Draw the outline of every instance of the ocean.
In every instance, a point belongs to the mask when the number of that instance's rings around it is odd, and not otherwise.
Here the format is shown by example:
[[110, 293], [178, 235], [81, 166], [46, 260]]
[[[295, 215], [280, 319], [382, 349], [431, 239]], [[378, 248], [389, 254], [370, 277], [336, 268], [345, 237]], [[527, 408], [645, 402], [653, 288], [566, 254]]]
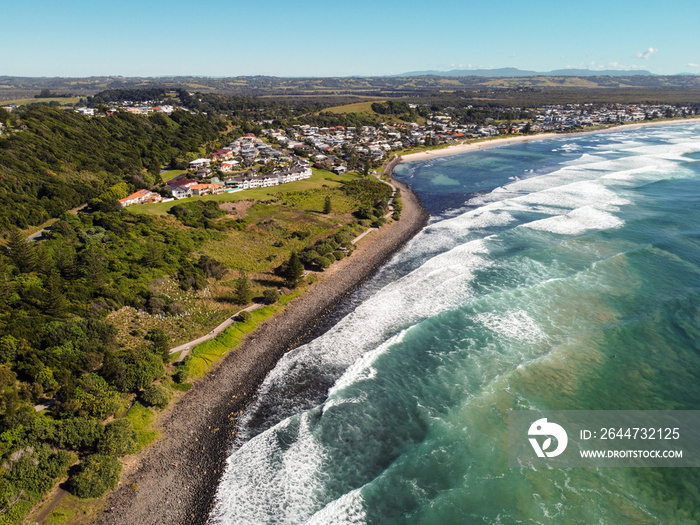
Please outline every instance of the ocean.
[[645, 524], [700, 523], [700, 473], [694, 468], [508, 468], [507, 427], [509, 409], [606, 410], [690, 410], [700, 408], [700, 124], [686, 123], [553, 138], [400, 165], [395, 174], [418, 194], [431, 214], [429, 225], [342, 306], [338, 322], [324, 335], [285, 355], [265, 381], [243, 421], [240, 437], [233, 445], [209, 521], [214, 524]]

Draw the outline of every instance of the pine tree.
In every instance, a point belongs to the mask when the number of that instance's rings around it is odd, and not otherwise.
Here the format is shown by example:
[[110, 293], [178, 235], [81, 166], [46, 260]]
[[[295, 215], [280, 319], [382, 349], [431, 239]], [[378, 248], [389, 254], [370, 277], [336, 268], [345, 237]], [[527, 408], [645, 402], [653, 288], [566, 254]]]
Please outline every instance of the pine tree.
[[33, 271], [36, 265], [36, 259], [33, 245], [25, 239], [20, 230], [13, 228], [10, 232], [8, 242], [6, 248], [6, 253], [21, 273], [25, 273]]
[[250, 280], [245, 273], [242, 273], [241, 277], [237, 279], [234, 291], [233, 297], [233, 301], [237, 304], [242, 305], [246, 305], [252, 301], [253, 295], [252, 285]]
[[325, 198], [324, 205], [324, 211], [323, 209], [324, 214], [330, 214], [332, 210], [332, 206], [331, 199], [329, 195], [328, 194]]
[[287, 263], [284, 274], [285, 280], [289, 286], [294, 287], [300, 283], [304, 275], [304, 267], [296, 252], [292, 252], [289, 260]]
[[91, 245], [82, 253], [82, 271], [88, 282], [95, 287], [100, 287], [105, 283], [106, 277], [105, 264], [106, 258], [102, 252], [95, 245]]
[[44, 282], [44, 295], [42, 303], [42, 310], [48, 315], [52, 317], [60, 317], [64, 315], [67, 306], [67, 302], [63, 292], [61, 280], [57, 273], [51, 273]]

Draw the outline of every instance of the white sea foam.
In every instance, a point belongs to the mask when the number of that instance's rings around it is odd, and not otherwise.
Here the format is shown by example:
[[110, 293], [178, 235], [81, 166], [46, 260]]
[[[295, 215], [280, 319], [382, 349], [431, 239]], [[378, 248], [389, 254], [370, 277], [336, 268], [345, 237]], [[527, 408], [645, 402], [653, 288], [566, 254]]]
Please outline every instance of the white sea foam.
[[[403, 255], [396, 258], [416, 257], [422, 264], [407, 275], [378, 290], [323, 336], [285, 355], [264, 382], [259, 393], [269, 395], [295, 371], [307, 365], [338, 373], [322, 407], [323, 413], [346, 403], [364, 403], [367, 399], [351, 386], [364, 387], [376, 378], [379, 358], [399, 343], [409, 327], [467, 302], [474, 293], [472, 286], [476, 271], [492, 265], [489, 248], [498, 246], [499, 229], [514, 228], [515, 234], [533, 235], [517, 226], [564, 235], [578, 235], [589, 231], [616, 228], [624, 224], [619, 210], [632, 200], [628, 187], [679, 176], [679, 163], [689, 160], [683, 156], [700, 150], [696, 135], [653, 147], [622, 133], [604, 138], [592, 154], [586, 153], [549, 173], [512, 181], [490, 193], [470, 199], [467, 209], [431, 224], [408, 244]], [[359, 487], [336, 499], [324, 493], [326, 450], [314, 436], [310, 424], [311, 411], [288, 418], [239, 447], [230, 458], [216, 498], [213, 523], [259, 523], [360, 524], [366, 521], [365, 506]], [[477, 314], [473, 320], [497, 335], [533, 345], [532, 355], [498, 355], [494, 352], [472, 352], [469, 358], [474, 370], [483, 370], [484, 380], [508, 367], [518, 367], [518, 359], [539, 356], [537, 346], [549, 332], [547, 316], [531, 309], [528, 314], [516, 300], [504, 311]], [[561, 282], [542, 271], [542, 278], [555, 285]], [[532, 221], [533, 212], [547, 217]]]
[[366, 512], [364, 506], [364, 501], [359, 488], [342, 496], [329, 504], [310, 518], [305, 525], [360, 525], [366, 523]]
[[584, 206], [564, 215], [556, 216], [532, 222], [522, 225], [532, 229], [567, 235], [577, 235], [594, 230], [604, 230], [613, 228], [617, 228], [623, 225], [624, 221], [612, 214], [591, 206]]
[[518, 310], [514, 311], [508, 311], [500, 315], [492, 312], [486, 313], [481, 313], [475, 316], [474, 319], [490, 330], [501, 336], [526, 342], [535, 343], [542, 340], [545, 336], [540, 328], [533, 318], [528, 315], [524, 310]]
[[[328, 397], [329, 401], [337, 400], [339, 396], [345, 388], [363, 381], [370, 380], [376, 377], [376, 371], [373, 366], [377, 359], [392, 346], [399, 343], [403, 340], [407, 330], [402, 330], [400, 333], [390, 338], [375, 349], [359, 357], [345, 372], [335, 383], [333, 387], [329, 390]], [[329, 408], [326, 403], [324, 410]]]
[[303, 522], [319, 509], [315, 487], [322, 483], [320, 468], [324, 460], [323, 451], [309, 430], [309, 416], [305, 412], [300, 418], [298, 431], [286, 450], [280, 449], [278, 431], [289, 431], [291, 425], [289, 420], [284, 421], [244, 445], [232, 456], [227, 459], [228, 467], [223, 476], [216, 497], [216, 506], [210, 517], [210, 523], [225, 525], [236, 523], [255, 524], [277, 523], [292, 524]]

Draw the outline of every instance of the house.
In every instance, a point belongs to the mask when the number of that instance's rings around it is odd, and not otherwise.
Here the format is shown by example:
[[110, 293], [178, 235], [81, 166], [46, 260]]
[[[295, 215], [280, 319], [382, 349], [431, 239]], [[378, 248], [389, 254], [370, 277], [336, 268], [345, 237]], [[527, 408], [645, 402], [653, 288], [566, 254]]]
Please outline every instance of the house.
[[224, 192], [224, 186], [219, 184], [196, 184], [190, 187], [192, 194], [202, 196], [212, 194], [220, 194]]
[[122, 207], [126, 207], [133, 204], [140, 204], [154, 202], [160, 202], [163, 200], [162, 196], [157, 193], [145, 189], [141, 189], [134, 193], [119, 201]]
[[211, 176], [213, 172], [210, 168], [206, 167], [196, 171], [195, 174], [198, 178], [203, 178]]
[[190, 179], [180, 179], [178, 180], [174, 179], [167, 182], [168, 187], [169, 186], [186, 187], [188, 188], [195, 184], [199, 183], [198, 182], [194, 180]]
[[233, 155], [231, 149], [227, 149], [223, 148], [219, 150], [212, 154], [212, 158], [215, 160], [228, 160], [232, 159]]
[[188, 198], [192, 196], [192, 191], [188, 186], [184, 186], [166, 185], [166, 189], [170, 191], [173, 198], [178, 199]]
[[195, 160], [194, 160], [189, 163], [189, 168], [192, 169], [197, 169], [210, 166], [211, 160], [206, 158], [200, 158]]
[[234, 177], [232, 181], [237, 184], [238, 188], [245, 189], [250, 189], [264, 187], [269, 187], [277, 185], [281, 183], [276, 175], [247, 175], [240, 177]]
[[93, 108], [82, 107], [80, 108], [74, 109], [77, 113], [88, 116], [94, 116], [95, 114], [95, 109]]

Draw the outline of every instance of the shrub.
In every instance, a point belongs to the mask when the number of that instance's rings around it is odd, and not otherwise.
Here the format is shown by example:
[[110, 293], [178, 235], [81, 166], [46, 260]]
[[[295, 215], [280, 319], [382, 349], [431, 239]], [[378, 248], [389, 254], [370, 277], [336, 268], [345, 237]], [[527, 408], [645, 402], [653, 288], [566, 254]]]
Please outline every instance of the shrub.
[[246, 322], [250, 320], [252, 316], [251, 312], [247, 311], [248, 310], [244, 310], [240, 312], [239, 311], [238, 317], [241, 322]]
[[326, 242], [325, 242], [317, 244], [314, 248], [314, 249], [318, 255], [325, 256], [332, 252], [334, 248], [331, 243]]
[[185, 366], [180, 366], [172, 376], [174, 381], [179, 384], [184, 384], [188, 380], [189, 376], [189, 369]]
[[280, 299], [280, 295], [277, 289], [273, 288], [266, 288], [263, 293], [263, 301], [267, 304], [272, 304], [276, 302]]
[[117, 352], [110, 352], [106, 356], [102, 371], [103, 375], [118, 389], [123, 392], [135, 391], [146, 387], [164, 374], [163, 359], [146, 348], [136, 348], [134, 349], [123, 349]]
[[345, 258], [346, 256], [345, 252], [339, 250], [333, 252], [333, 257], [334, 255], [335, 259], [339, 261]]
[[106, 425], [103, 435], [97, 443], [96, 449], [99, 453], [117, 456], [122, 456], [137, 448], [137, 437], [131, 421], [127, 419], [119, 419], [111, 422]]
[[314, 258], [314, 263], [318, 265], [320, 268], [324, 269], [328, 268], [331, 264], [331, 261], [327, 258], [322, 256], [318, 256]]
[[225, 265], [219, 261], [211, 257], [205, 255], [201, 255], [197, 265], [203, 272], [206, 277], [212, 277], [219, 280], [225, 275], [227, 270]]
[[63, 448], [71, 450], [80, 450], [93, 446], [97, 440], [102, 437], [104, 428], [100, 420], [81, 418], [75, 418], [56, 421], [51, 441]]
[[77, 473], [69, 481], [70, 492], [80, 498], [96, 498], [100, 497], [110, 490], [116, 487], [120, 478], [122, 466], [120, 461], [116, 457], [102, 454], [96, 454], [87, 457], [81, 462]]
[[165, 408], [169, 403], [171, 398], [171, 394], [161, 386], [155, 385], [149, 385], [141, 395], [142, 401], [148, 406], [152, 406], [161, 409]]

